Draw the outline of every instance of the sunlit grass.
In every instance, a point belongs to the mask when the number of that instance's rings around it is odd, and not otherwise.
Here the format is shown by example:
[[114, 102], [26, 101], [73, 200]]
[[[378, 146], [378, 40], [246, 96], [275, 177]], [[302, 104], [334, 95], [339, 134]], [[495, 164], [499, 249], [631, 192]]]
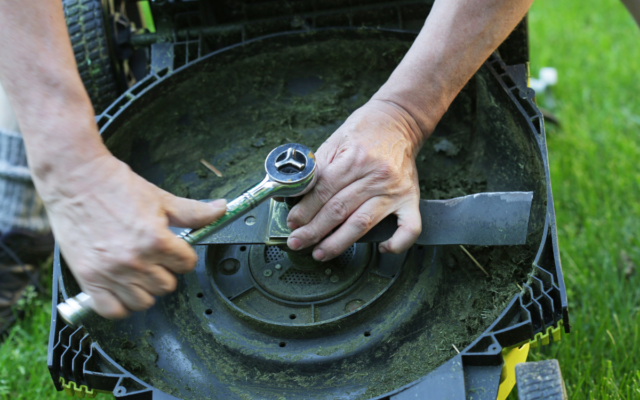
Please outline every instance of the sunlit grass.
[[[562, 1], [538, 0], [530, 11], [531, 51], [531, 69], [534, 76], [542, 66], [557, 67], [560, 82], [553, 88], [554, 112], [563, 124], [559, 129], [549, 126], [548, 141], [552, 182], [558, 222], [558, 231], [564, 274], [568, 292], [572, 333], [543, 353], [535, 352], [530, 359], [558, 358], [571, 399], [595, 399], [640, 398], [640, 316], [638, 312], [640, 296], [640, 249], [638, 235], [640, 231], [640, 76], [640, 32], [620, 2], [613, 0]], [[540, 105], [544, 107], [552, 103], [541, 95]]]
[[[47, 349], [51, 311], [51, 300], [49, 296], [31, 291], [21, 305], [26, 312], [25, 319], [12, 327], [6, 340], [0, 347], [0, 398], [15, 400], [21, 399], [30, 400], [63, 399], [65, 395], [56, 392], [47, 368]], [[47, 288], [51, 287], [51, 265], [49, 261], [43, 268], [42, 285]]]

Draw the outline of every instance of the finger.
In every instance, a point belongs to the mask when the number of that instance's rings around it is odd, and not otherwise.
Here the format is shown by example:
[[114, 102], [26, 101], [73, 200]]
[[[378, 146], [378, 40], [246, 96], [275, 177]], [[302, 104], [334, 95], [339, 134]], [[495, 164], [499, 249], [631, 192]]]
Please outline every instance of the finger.
[[352, 167], [349, 157], [338, 157], [334, 159], [332, 163], [325, 166], [319, 176], [316, 184], [310, 192], [306, 194], [298, 204], [292, 208], [288, 215], [287, 224], [290, 229], [295, 229], [309, 223], [329, 200], [337, 193], [353, 182], [358, 178], [357, 172]]
[[226, 211], [226, 200], [222, 199], [217, 200], [208, 203], [174, 196], [167, 192], [164, 192], [165, 196], [163, 200], [163, 206], [169, 220], [169, 224], [172, 226], [190, 228], [200, 228], [220, 218]]
[[153, 296], [141, 287], [133, 283], [125, 284], [119, 283], [113, 286], [113, 292], [129, 311], [142, 311], [149, 308], [155, 304], [155, 300]]
[[[330, 144], [332, 138], [323, 143], [315, 154], [316, 162], [316, 168], [312, 184], [311, 183], [300, 200], [292, 207], [290, 209], [287, 220], [287, 225], [289, 229], [294, 230], [300, 227], [300, 224], [294, 221], [296, 213], [300, 211], [300, 208], [292, 213], [293, 209], [302, 202], [308, 193], [313, 190], [318, 183], [326, 167], [329, 166], [335, 157], [336, 147]], [[306, 206], [302, 206], [303, 210]]]
[[398, 218], [398, 227], [393, 236], [386, 241], [379, 244], [379, 251], [382, 253], [390, 252], [396, 254], [402, 253], [411, 247], [418, 238], [422, 230], [422, 225], [419, 207], [419, 201], [412, 202], [395, 212]]
[[387, 197], [375, 197], [367, 201], [354, 212], [343, 224], [340, 228], [330, 236], [317, 245], [312, 254], [313, 258], [319, 261], [328, 261], [340, 255], [379, 222], [390, 213], [388, 205], [389, 201]]
[[98, 314], [109, 319], [119, 319], [127, 317], [129, 315], [129, 311], [121, 301], [111, 292], [105, 289], [96, 287], [92, 287], [83, 289], [92, 299], [91, 308]]
[[[345, 221], [355, 210], [372, 197], [368, 192], [368, 184], [363, 180], [359, 180], [346, 187], [327, 202], [316, 215], [311, 222], [297, 229], [291, 233], [287, 242], [290, 248], [295, 250], [304, 248], [316, 244], [332, 231], [336, 227]], [[295, 249], [291, 246], [298, 246]]]
[[139, 277], [135, 283], [152, 295], [157, 296], [163, 296], [174, 291], [177, 285], [177, 280], [175, 276], [164, 267], [160, 265], [150, 265], [144, 275]]
[[197, 258], [195, 251], [186, 241], [177, 237], [168, 229], [162, 229], [158, 234], [153, 245], [152, 245], [144, 256], [145, 261], [154, 264], [160, 264], [171, 272], [182, 274], [192, 271], [196, 264]]

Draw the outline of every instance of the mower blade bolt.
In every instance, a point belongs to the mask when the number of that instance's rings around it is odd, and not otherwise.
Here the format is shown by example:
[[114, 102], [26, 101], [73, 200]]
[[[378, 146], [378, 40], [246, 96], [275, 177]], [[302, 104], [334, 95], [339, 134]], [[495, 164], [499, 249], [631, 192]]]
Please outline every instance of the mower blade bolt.
[[[266, 176], [262, 181], [249, 189], [238, 197], [228, 202], [225, 214], [217, 220], [199, 229], [187, 229], [176, 236], [181, 239], [194, 246], [208, 236], [234, 221], [256, 207], [263, 202], [274, 197], [288, 197], [302, 195], [315, 183], [316, 175], [316, 169], [315, 156], [311, 150], [305, 146], [293, 143], [289, 143], [277, 147], [269, 153], [265, 162]], [[56, 306], [61, 318], [70, 326], [79, 326], [81, 322], [92, 309], [87, 305], [93, 302], [91, 297], [81, 292], [78, 296], [61, 303]], [[237, 272], [240, 264], [236, 261], [238, 268], [229, 270], [229, 265], [224, 265], [219, 271], [224, 274], [231, 274]], [[248, 216], [245, 220], [246, 225], [251, 226], [257, 222], [254, 216]], [[274, 273], [270, 270], [264, 270], [264, 276], [269, 277]]]
[[265, 277], [269, 277], [272, 276], [273, 272], [271, 271], [273, 270], [267, 269], [263, 272], [263, 274]]
[[281, 153], [276, 159], [275, 166], [277, 170], [286, 173], [295, 173], [299, 172], [303, 170], [306, 164], [305, 156], [297, 151], [295, 148], [291, 147], [286, 150], [287, 151]]

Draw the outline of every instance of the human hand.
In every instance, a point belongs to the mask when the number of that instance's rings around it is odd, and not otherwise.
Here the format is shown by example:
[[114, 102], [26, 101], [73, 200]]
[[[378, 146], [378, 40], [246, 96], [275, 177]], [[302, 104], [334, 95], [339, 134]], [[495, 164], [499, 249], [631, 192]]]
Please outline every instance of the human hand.
[[53, 191], [49, 184], [44, 199], [56, 239], [67, 264], [84, 292], [93, 298], [92, 308], [99, 314], [108, 318], [123, 318], [131, 311], [140, 311], [151, 307], [155, 301], [154, 296], [162, 296], [175, 290], [177, 282], [173, 273], [187, 273], [195, 267], [196, 255], [191, 246], [170, 231], [167, 226], [199, 228], [222, 216], [226, 209], [226, 201], [222, 200], [207, 203], [176, 197], [150, 183], [131, 171], [126, 165], [105, 151], [105, 154], [73, 169]]
[[[337, 257], [385, 217], [394, 213], [398, 218], [398, 228], [392, 237], [379, 245], [380, 252], [400, 253], [408, 249], [418, 237], [422, 230], [419, 206], [420, 197], [417, 171], [414, 159], [424, 140], [424, 136], [410, 114], [394, 103], [380, 100], [372, 100], [351, 115], [347, 120], [319, 149], [316, 154], [318, 181], [311, 191], [289, 212], [287, 223], [292, 232], [287, 243], [292, 250], [302, 249], [318, 243], [312, 254], [315, 260], [324, 261]], [[334, 233], [330, 232], [342, 223]]]

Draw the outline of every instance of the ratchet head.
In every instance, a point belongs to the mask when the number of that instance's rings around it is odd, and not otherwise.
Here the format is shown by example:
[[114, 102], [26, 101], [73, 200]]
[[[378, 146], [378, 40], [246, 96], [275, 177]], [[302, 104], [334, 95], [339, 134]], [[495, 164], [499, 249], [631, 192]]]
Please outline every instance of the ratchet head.
[[316, 179], [316, 167], [315, 156], [311, 150], [307, 147], [299, 144], [289, 143], [280, 146], [271, 151], [265, 162], [265, 168], [270, 180], [280, 183], [277, 195], [287, 197], [302, 195], [311, 189]]

